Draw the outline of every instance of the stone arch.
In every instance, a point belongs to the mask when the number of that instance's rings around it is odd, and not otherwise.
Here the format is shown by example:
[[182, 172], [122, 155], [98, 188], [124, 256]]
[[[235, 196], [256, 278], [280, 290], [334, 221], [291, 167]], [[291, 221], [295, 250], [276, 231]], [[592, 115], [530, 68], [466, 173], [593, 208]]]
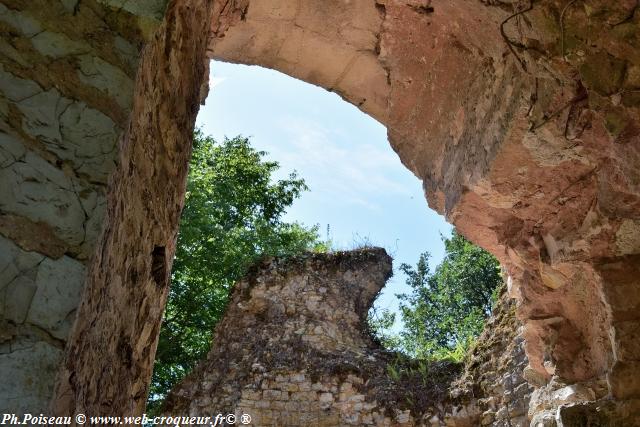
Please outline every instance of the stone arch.
[[[622, 377], [639, 368], [630, 342], [623, 343], [638, 318], [619, 306], [619, 291], [629, 295], [639, 281], [632, 265], [638, 250], [637, 222], [629, 207], [639, 203], [631, 164], [637, 160], [637, 104], [629, 96], [635, 85], [614, 70], [631, 64], [621, 51], [631, 46], [606, 29], [592, 34], [595, 44], [574, 47], [584, 59], [576, 59], [567, 49], [567, 37], [582, 38], [578, 33], [592, 28], [594, 15], [584, 9], [569, 11], [550, 1], [528, 7], [508, 2], [486, 5], [461, 1], [435, 2], [425, 1], [323, 2], [297, 1], [239, 1], [222, 11], [220, 20], [214, 19], [207, 55], [215, 59], [270, 67], [335, 92], [387, 126], [390, 143], [405, 165], [423, 181], [428, 203], [471, 239], [496, 254], [509, 274], [510, 292], [519, 300], [533, 382], [552, 390], [551, 377], [567, 383], [585, 383], [596, 391], [593, 399], [609, 396], [619, 399], [638, 395], [637, 387]], [[596, 5], [608, 26], [620, 16], [635, 18], [636, 6], [610, 8]], [[622, 161], [617, 142], [634, 140], [636, 147], [627, 146], [629, 158]], [[615, 106], [618, 96], [626, 97], [627, 113]], [[617, 132], [612, 128], [611, 115], [622, 119]], [[615, 85], [601, 84], [615, 74], [620, 81]], [[598, 67], [613, 74], [594, 76]], [[638, 307], [639, 299], [633, 296], [629, 306]], [[613, 48], [607, 54], [599, 46]]]
[[[215, 59], [270, 67], [335, 92], [388, 127], [389, 140], [405, 165], [423, 180], [428, 202], [473, 240], [498, 255], [510, 275], [513, 293], [522, 303], [519, 313], [525, 322], [528, 354], [533, 368], [545, 380], [556, 375], [569, 382], [600, 380], [614, 366], [611, 311], [607, 287], [598, 271], [604, 257], [582, 246], [609, 239], [604, 233], [588, 236], [595, 223], [618, 227], [616, 215], [602, 214], [603, 210], [623, 208], [601, 192], [610, 184], [598, 165], [604, 158], [597, 152], [613, 141], [598, 113], [585, 106], [586, 96], [601, 97], [598, 86], [587, 74], [571, 75], [567, 70], [553, 69], [553, 49], [535, 57], [526, 49], [511, 52], [508, 23], [519, 15], [518, 11], [465, 2], [326, 2], [322, 5], [301, 1], [239, 2], [221, 11], [221, 20], [215, 19], [207, 55]], [[535, 10], [520, 10], [529, 14], [522, 37], [552, 46], [553, 42], [540, 26], [549, 25], [556, 6], [548, 3]], [[566, 102], [570, 110], [565, 123], [547, 121], [547, 116]], [[567, 135], [568, 131], [579, 132], [580, 150]], [[220, 31], [219, 22], [229, 23]], [[614, 237], [607, 245], [617, 245]], [[610, 35], [598, 34], [605, 41]]]
[[[454, 223], [463, 233], [498, 256], [510, 275], [511, 291], [521, 302], [519, 313], [526, 325], [527, 350], [532, 366], [532, 381], [544, 389], [552, 377], [598, 390], [592, 397], [622, 401], [640, 397], [640, 354], [636, 337], [640, 320], [639, 221], [638, 75], [637, 2], [588, 1], [588, 7], [566, 7], [553, 0], [542, 0], [529, 7], [508, 1], [441, 1], [397, 0], [361, 1], [171, 0], [164, 14], [152, 14], [132, 2], [105, 10], [110, 0], [99, 0], [32, 10], [16, 0], [0, 11], [3, 22], [19, 23], [17, 42], [38, 70], [57, 69], [51, 76], [28, 69], [16, 49], [5, 48], [9, 73], [35, 81], [51, 95], [64, 94], [108, 115], [124, 132], [118, 145], [118, 164], [110, 178], [104, 226], [87, 274], [86, 288], [69, 341], [53, 405], [59, 413], [142, 413], [168, 280], [151, 271], [168, 273], [174, 248], [194, 119], [202, 93], [207, 56], [268, 66], [334, 91], [387, 125], [390, 143], [407, 167], [423, 180], [428, 203]], [[42, 154], [48, 164], [65, 170], [67, 159], [51, 156], [49, 129], [41, 123], [60, 113], [58, 103], [50, 114], [30, 108], [4, 86], [7, 128], [29, 142], [29, 150]], [[115, 39], [112, 44], [129, 53], [123, 59], [104, 42], [86, 46], [77, 40], [92, 29], [73, 25], [90, 16], [112, 32], [92, 33], [96, 41], [119, 34], [144, 45], [134, 84], [135, 48]], [[61, 17], [65, 7], [64, 29], [72, 39], [39, 34], [32, 19], [13, 19], [25, 10], [45, 23], [49, 9]], [[3, 233], [21, 245], [43, 252], [52, 250], [25, 241], [7, 222], [31, 225], [18, 218], [3, 216]], [[34, 136], [18, 132], [29, 124]], [[108, 66], [115, 63], [127, 71], [120, 73]], [[163, 19], [157, 30], [153, 19]], [[30, 87], [28, 81], [12, 87]]]

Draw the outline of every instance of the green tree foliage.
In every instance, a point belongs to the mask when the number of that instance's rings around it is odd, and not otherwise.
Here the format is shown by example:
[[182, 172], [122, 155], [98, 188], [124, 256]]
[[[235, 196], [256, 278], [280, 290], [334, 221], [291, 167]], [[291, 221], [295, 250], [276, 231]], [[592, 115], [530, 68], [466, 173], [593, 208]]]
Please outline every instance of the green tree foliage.
[[388, 309], [377, 309], [374, 305], [368, 313], [367, 322], [371, 335], [386, 349], [391, 350], [395, 350], [399, 349], [401, 344], [399, 335], [389, 332], [394, 325], [397, 314]]
[[469, 345], [480, 333], [496, 299], [497, 290], [502, 281], [499, 263], [491, 254], [472, 244], [461, 235], [454, 231], [452, 237], [443, 239], [446, 253], [443, 261], [431, 272], [428, 252], [422, 253], [415, 267], [405, 264], [400, 267], [407, 277], [407, 283], [412, 289], [412, 293], [398, 295], [401, 301], [400, 308], [404, 327], [401, 333], [401, 346], [407, 353], [418, 358], [449, 358], [459, 360], [463, 357]]
[[219, 143], [196, 130], [189, 172], [185, 204], [182, 214], [169, 296], [161, 329], [150, 393], [150, 410], [156, 407], [166, 393], [204, 357], [210, 348], [213, 328], [225, 311], [233, 284], [242, 277], [250, 264], [265, 255], [281, 256], [293, 254], [312, 249], [320, 249], [317, 227], [306, 228], [296, 223], [287, 223], [282, 220], [285, 211], [306, 188], [305, 182], [293, 173], [286, 179], [275, 181], [272, 176], [279, 168], [278, 163], [263, 160], [265, 153], [254, 150], [246, 138], [238, 137]]

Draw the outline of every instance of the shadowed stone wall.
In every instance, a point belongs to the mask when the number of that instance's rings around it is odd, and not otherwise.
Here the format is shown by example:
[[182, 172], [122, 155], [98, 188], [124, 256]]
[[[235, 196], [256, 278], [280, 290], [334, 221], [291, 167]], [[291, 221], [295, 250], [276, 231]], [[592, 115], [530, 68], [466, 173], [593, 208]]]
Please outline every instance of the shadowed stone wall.
[[131, 108], [134, 82], [140, 49], [164, 16], [164, 0], [148, 1], [143, 5], [132, 2], [110, 1], [33, 1], [5, 0], [0, 3], [0, 196], [0, 379], [0, 412], [44, 412], [52, 395], [55, 376], [82, 292], [87, 267], [103, 224], [108, 179], [117, 162], [117, 140], [127, 122]]

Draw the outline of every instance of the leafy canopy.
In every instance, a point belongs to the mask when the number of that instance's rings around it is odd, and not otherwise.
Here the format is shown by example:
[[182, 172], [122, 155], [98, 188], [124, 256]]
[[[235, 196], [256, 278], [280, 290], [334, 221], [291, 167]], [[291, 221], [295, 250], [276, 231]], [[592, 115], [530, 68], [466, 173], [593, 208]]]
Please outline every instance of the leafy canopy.
[[485, 320], [491, 313], [492, 306], [496, 298], [496, 291], [502, 282], [500, 267], [498, 261], [488, 252], [470, 242], [454, 230], [451, 238], [444, 238], [445, 250], [445, 257], [432, 274], [429, 264], [430, 253], [426, 252], [421, 255], [415, 268], [404, 263], [400, 268], [408, 276], [407, 283], [412, 289], [412, 293], [397, 295], [401, 300], [401, 312], [405, 330], [401, 334], [403, 344], [408, 352], [419, 358], [433, 357], [440, 358], [448, 356], [459, 359], [465, 352], [459, 349], [468, 347], [469, 343], [481, 333]]
[[407, 283], [412, 289], [411, 293], [397, 295], [400, 300], [400, 311], [403, 323], [403, 327], [399, 338], [390, 337], [379, 330], [389, 324], [389, 314], [384, 314], [373, 326], [384, 344], [388, 344], [420, 359], [453, 359], [459, 361], [463, 358], [471, 342], [481, 333], [486, 318], [490, 315], [502, 279], [499, 263], [491, 254], [479, 247], [474, 245], [454, 230], [451, 238], [444, 238], [445, 250], [445, 258], [432, 272], [429, 263], [430, 254], [426, 252], [421, 254], [415, 267], [403, 263], [400, 268], [407, 275]]
[[210, 348], [213, 328], [225, 311], [233, 284], [243, 276], [248, 266], [264, 255], [278, 256], [295, 254], [310, 249], [321, 249], [317, 227], [306, 228], [299, 224], [284, 222], [282, 218], [288, 208], [307, 188], [303, 180], [292, 172], [287, 179], [274, 181], [272, 174], [280, 168], [278, 163], [263, 160], [266, 153], [252, 149], [247, 138], [237, 137], [219, 143], [197, 130], [194, 136], [193, 151], [188, 178], [185, 205], [182, 214], [175, 258], [171, 278], [172, 282], [160, 335], [150, 393], [150, 407], [152, 411], [172, 387], [192, 369], [206, 354]]

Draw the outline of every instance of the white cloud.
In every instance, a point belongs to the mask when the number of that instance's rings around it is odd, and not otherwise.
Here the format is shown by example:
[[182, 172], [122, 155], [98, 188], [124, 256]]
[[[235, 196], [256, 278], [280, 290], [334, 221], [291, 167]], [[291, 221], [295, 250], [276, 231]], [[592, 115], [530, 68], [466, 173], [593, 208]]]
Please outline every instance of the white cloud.
[[212, 74], [211, 73], [209, 83], [210, 89], [212, 89], [219, 85], [227, 79], [226, 77], [217, 77]]
[[277, 141], [266, 148], [281, 164], [283, 172], [295, 169], [303, 176], [313, 193], [332, 200], [339, 197], [343, 202], [363, 206], [368, 209], [378, 211], [382, 209], [373, 201], [376, 195], [389, 195], [410, 196], [411, 192], [401, 184], [398, 178], [398, 171], [403, 169], [399, 160], [390, 147], [378, 147], [366, 142], [346, 141], [340, 130], [332, 131], [314, 122], [300, 118], [288, 116], [276, 125], [290, 135], [289, 142]]

